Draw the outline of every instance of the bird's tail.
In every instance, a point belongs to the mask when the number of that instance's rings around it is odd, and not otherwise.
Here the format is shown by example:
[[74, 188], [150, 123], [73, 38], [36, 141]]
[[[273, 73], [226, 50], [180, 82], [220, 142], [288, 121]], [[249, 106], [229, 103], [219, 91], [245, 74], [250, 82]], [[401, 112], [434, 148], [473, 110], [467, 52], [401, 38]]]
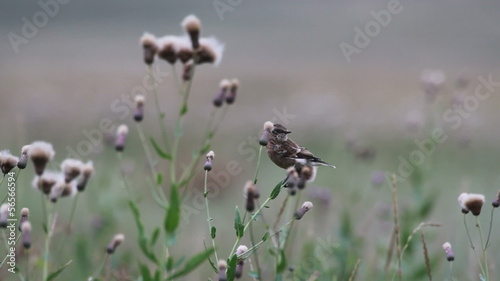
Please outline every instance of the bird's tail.
[[327, 166], [332, 168], [336, 168], [337, 167], [333, 165], [319, 159], [318, 159], [314, 161], [309, 162], [313, 165], [318, 166]]

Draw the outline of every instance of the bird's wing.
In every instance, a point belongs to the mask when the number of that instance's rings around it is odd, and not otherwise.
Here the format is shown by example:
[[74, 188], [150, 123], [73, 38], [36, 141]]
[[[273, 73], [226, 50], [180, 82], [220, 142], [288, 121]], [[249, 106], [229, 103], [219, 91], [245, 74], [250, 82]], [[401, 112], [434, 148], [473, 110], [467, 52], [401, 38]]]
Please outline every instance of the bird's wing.
[[308, 160], [313, 161], [321, 161], [321, 160], [313, 155], [314, 154], [304, 147], [300, 147], [297, 152], [294, 156], [295, 158]]

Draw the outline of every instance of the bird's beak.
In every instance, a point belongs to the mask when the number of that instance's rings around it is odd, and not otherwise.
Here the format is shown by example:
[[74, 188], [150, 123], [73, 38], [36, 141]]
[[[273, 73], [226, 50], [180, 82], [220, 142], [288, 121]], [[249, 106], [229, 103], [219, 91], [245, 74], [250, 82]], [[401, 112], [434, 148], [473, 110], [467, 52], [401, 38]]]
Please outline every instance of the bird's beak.
[[285, 134], [290, 134], [292, 132], [290, 131], [285, 131]]

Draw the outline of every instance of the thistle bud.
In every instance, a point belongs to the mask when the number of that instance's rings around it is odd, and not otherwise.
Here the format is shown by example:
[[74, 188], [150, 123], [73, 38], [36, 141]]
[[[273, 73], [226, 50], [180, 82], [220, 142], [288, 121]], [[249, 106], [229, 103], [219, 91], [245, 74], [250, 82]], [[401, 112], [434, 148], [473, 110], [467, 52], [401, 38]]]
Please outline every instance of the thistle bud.
[[68, 158], [64, 160], [61, 164], [61, 169], [64, 175], [65, 182], [68, 183], [80, 175], [83, 164], [80, 160]]
[[498, 208], [500, 205], [500, 190], [497, 196], [493, 202], [492, 201], [492, 205], [494, 208]]
[[140, 122], [143, 120], [144, 114], [144, 102], [145, 98], [143, 95], [139, 94], [137, 95], [136, 95], [134, 100], [135, 102], [135, 106], [136, 106], [134, 114], [134, 119], [136, 122]]
[[[240, 258], [237, 263], [237, 265], [235, 269], [235, 277], [238, 279], [242, 277], [243, 276], [243, 272], [244, 260]], [[248, 249], [249, 248], [244, 245], [241, 245], [237, 248], [236, 255], [239, 256], [246, 252]]]
[[166, 61], [172, 65], [176, 63], [177, 59], [177, 50], [179, 47], [179, 45], [182, 40], [180, 37], [174, 36], [166, 36], [159, 39], [158, 40], [159, 49], [158, 52], [158, 57], [165, 60]]
[[31, 246], [31, 228], [32, 230], [31, 224], [29, 221], [25, 221], [21, 226], [20, 224], [21, 230], [21, 234], [23, 246], [25, 249], [29, 249]]
[[118, 246], [122, 243], [123, 243], [124, 239], [125, 238], [123, 234], [116, 234], [112, 240], [108, 245], [106, 250], [108, 254], [113, 254]]
[[297, 187], [299, 179], [297, 171], [294, 166], [287, 168], [287, 175], [285, 179], [285, 187], [288, 188], [289, 188], [289, 192], [292, 196], [296, 194], [297, 190]]
[[454, 258], [454, 254], [452, 250], [451, 244], [448, 242], [447, 242], [442, 245], [444, 246], [442, 246], [445, 252], [447, 260], [450, 262], [454, 261], [455, 257]]
[[186, 82], [190, 80], [191, 80], [191, 71], [193, 66], [193, 62], [191, 60], [184, 64], [183, 65], [183, 69], [182, 80]]
[[272, 122], [268, 121], [264, 123], [264, 127], [262, 133], [262, 134], [259, 140], [259, 144], [262, 146], [266, 146], [268, 144], [270, 135], [272, 130], [274, 129], [274, 125]]
[[305, 213], [311, 209], [312, 209], [313, 205], [312, 202], [308, 201], [304, 202], [301, 208], [295, 212], [294, 217], [296, 220], [300, 220], [304, 215]]
[[213, 151], [210, 151], [206, 156], [206, 161], [204, 165], [204, 170], [207, 171], [211, 171], [213, 166], [213, 160], [215, 155]]
[[86, 162], [88, 163], [83, 164], [81, 176], [80, 177], [77, 184], [77, 190], [81, 192], [84, 190], [88, 182], [88, 181], [94, 172], [93, 162], [91, 161]]
[[485, 196], [481, 194], [466, 193], [462, 193], [459, 197], [458, 200], [461, 207], [463, 213], [466, 214], [470, 211], [475, 216], [479, 216], [481, 212], [482, 206], [484, 204], [485, 200]]
[[42, 141], [36, 141], [31, 144], [28, 150], [28, 155], [34, 164], [35, 172], [38, 176], [42, 175], [48, 162], [48, 161], [52, 160], [55, 154], [52, 144]]
[[158, 51], [158, 42], [155, 36], [152, 34], [146, 32], [143, 35], [140, 39], [140, 42], [143, 47], [144, 53], [144, 61], [147, 65], [151, 65], [154, 61], [154, 58]]
[[231, 84], [229, 80], [225, 79], [222, 79], [219, 85], [219, 90], [215, 97], [214, 96], [213, 102], [214, 106], [218, 107], [222, 106], [223, 103], [226, 95]]
[[181, 25], [189, 35], [189, 36], [191, 40], [193, 50], [197, 50], [200, 46], [199, 40], [199, 36], [201, 28], [201, 23], [199, 19], [194, 15], [189, 15], [182, 21]]
[[123, 124], [118, 127], [116, 135], [115, 146], [116, 151], [122, 152], [124, 149], [126, 138], [126, 137], [128, 133], [128, 126]]
[[0, 151], [0, 166], [1, 170], [4, 175], [8, 173], [14, 168], [18, 165], [19, 159], [18, 157], [14, 156], [7, 150], [4, 150]]
[[239, 86], [239, 80], [237, 79], [232, 79], [229, 89], [229, 93], [226, 97], [226, 102], [229, 104], [233, 104], [236, 98], [236, 96]]
[[227, 276], [226, 272], [227, 268], [227, 262], [223, 260], [219, 260], [218, 263], [218, 281], [227, 281]]
[[17, 165], [19, 169], [23, 169], [27, 166], [28, 158], [28, 151], [30, 147], [30, 145], [26, 145], [22, 147], [21, 151], [21, 155], [20, 157]]
[[6, 228], [8, 224], [9, 210], [9, 204], [5, 203], [0, 206], [0, 228]]
[[22, 226], [28, 219], [29, 213], [29, 209], [27, 208], [22, 208], [21, 212], [21, 216], [18, 228], [20, 232], [21, 230], [22, 232]]
[[255, 188], [253, 182], [254, 181], [247, 181], [247, 182], [244, 188], [244, 193], [246, 196], [246, 210], [249, 212], [253, 212], [255, 209], [255, 201], [254, 203], [255, 195]]

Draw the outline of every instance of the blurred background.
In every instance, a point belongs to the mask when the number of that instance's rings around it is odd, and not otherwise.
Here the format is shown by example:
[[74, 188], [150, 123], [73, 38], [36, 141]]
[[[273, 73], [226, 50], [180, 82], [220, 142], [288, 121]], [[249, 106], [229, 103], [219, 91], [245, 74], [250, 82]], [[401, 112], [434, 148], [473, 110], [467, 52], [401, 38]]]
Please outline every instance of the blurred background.
[[[218, 67], [204, 65], [196, 69], [180, 162], [187, 163], [205, 128], [219, 81], [224, 78], [239, 78], [241, 87], [235, 104], [230, 107], [212, 147], [216, 154], [215, 168], [209, 184], [220, 191], [211, 201], [221, 252], [229, 252], [234, 240], [232, 216], [235, 205], [243, 206], [242, 187], [255, 171], [258, 138], [263, 123], [268, 120], [286, 125], [292, 132], [291, 137], [323, 159], [336, 165], [336, 171], [324, 167], [302, 198], [313, 201], [317, 207], [296, 226], [299, 239], [289, 260], [298, 268], [306, 257], [315, 257], [318, 267], [330, 263], [340, 266], [332, 269], [341, 281], [347, 275], [337, 275], [341, 267], [349, 272], [360, 257], [359, 279], [366, 280], [373, 275], [384, 281], [383, 269], [392, 227], [391, 194], [387, 179], [393, 172], [402, 177], [398, 183], [402, 220], [407, 234], [422, 221], [440, 222], [442, 227], [425, 230], [434, 274], [439, 281], [449, 275], [441, 245], [448, 240], [456, 247], [456, 273], [474, 279], [478, 270], [469, 247], [456, 199], [461, 192], [484, 193], [488, 199], [483, 225], [488, 224], [490, 203], [500, 187], [497, 164], [500, 151], [499, 84], [482, 88], [481, 93], [492, 92], [487, 98], [479, 99], [474, 90], [485, 80], [500, 81], [500, 1], [401, 1], [387, 23], [373, 36], [366, 35], [365, 27], [376, 23], [374, 15], [388, 9], [388, 1], [143, 1], [67, 1], [48, 16], [40, 3], [57, 3], [43, 0], [39, 2], [1, 1], [0, 6], [0, 77], [1, 91], [0, 114], [0, 147], [18, 154], [22, 146], [36, 140], [45, 140], [54, 144], [57, 164], [80, 148], [80, 158], [93, 160], [97, 171], [88, 192], [81, 196], [68, 250], [55, 259], [54, 268], [70, 259], [75, 261], [60, 280], [73, 280], [70, 276], [88, 276], [101, 260], [104, 247], [115, 232], [125, 232], [127, 241], [112, 263], [120, 274], [136, 276], [137, 255], [144, 262], [135, 242], [136, 232], [119, 178], [119, 165], [112, 146], [114, 134], [98, 129], [103, 118], [111, 119], [114, 128], [122, 123], [133, 125], [132, 116], [113, 109], [125, 105], [147, 75], [138, 38], [146, 31], [159, 35], [182, 34], [180, 23], [186, 15], [194, 13], [202, 20], [202, 36], [214, 35], [225, 44], [224, 58]], [[190, 255], [203, 249], [203, 240], [209, 241], [204, 210], [186, 218], [181, 243], [171, 251], [176, 255]], [[122, 167], [138, 190], [146, 189], [147, 163], [135, 129], [132, 128]], [[175, 93], [170, 66], [163, 61], [156, 64], [164, 78], [159, 86], [161, 106], [166, 113], [169, 132], [173, 130], [181, 98]], [[37, 210], [41, 205], [38, 192], [31, 188], [32, 167], [18, 181], [18, 204]], [[263, 155], [259, 187], [265, 195], [283, 177], [284, 172]], [[404, 269], [407, 276], [426, 279], [421, 244], [415, 243], [408, 255]], [[140, 206], [148, 228], [158, 225], [163, 214], [151, 201], [149, 192], [144, 192]], [[429, 138], [434, 128], [441, 128], [447, 138], [427, 155], [417, 144]], [[156, 137], [160, 135], [153, 105], [146, 101], [145, 134]], [[401, 165], [416, 154], [425, 155], [422, 161], [405, 177]], [[35, 225], [35, 232], [42, 236], [32, 251], [32, 267], [39, 266], [35, 257], [42, 252], [43, 231]], [[212, 277], [206, 263], [187, 280]], [[189, 185], [190, 195], [202, 190], [202, 173]], [[320, 258], [314, 256], [314, 247], [327, 244], [331, 247]], [[498, 260], [500, 245], [493, 243], [489, 254]], [[63, 215], [70, 207], [70, 199], [57, 206]], [[349, 44], [355, 51], [347, 58], [341, 47]], [[360, 47], [358, 27], [369, 41]], [[229, 174], [227, 163], [237, 164], [238, 172]], [[437, 91], [429, 94], [428, 84], [437, 83]], [[430, 83], [422, 72], [432, 68]], [[279, 208], [276, 201], [270, 213]], [[35, 210], [33, 220], [41, 219]], [[13, 278], [2, 271], [2, 278]], [[195, 205], [188, 197], [186, 205]], [[497, 270], [492, 261], [493, 275]], [[130, 280], [119, 276], [116, 280]]]

